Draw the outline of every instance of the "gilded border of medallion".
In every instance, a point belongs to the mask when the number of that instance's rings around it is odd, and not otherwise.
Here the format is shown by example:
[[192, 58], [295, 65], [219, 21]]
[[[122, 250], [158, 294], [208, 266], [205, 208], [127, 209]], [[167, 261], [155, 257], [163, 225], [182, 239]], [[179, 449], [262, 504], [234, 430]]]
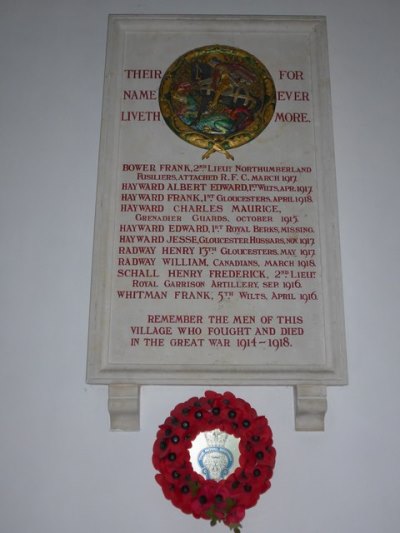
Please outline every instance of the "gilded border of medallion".
[[[253, 55], [242, 49], [216, 44], [194, 49], [177, 58], [166, 71], [161, 82], [159, 90], [159, 102], [161, 113], [170, 129], [183, 140], [195, 146], [206, 150], [201, 159], [206, 159], [215, 152], [223, 153], [228, 159], [235, 159], [227, 150], [236, 148], [250, 142], [262, 132], [269, 124], [274, 114], [276, 103], [276, 92], [273, 78], [264, 64]], [[173, 103], [173, 86], [182, 71], [191, 67], [191, 63], [199, 59], [207, 60], [216, 59], [228, 64], [234, 61], [253, 73], [263, 89], [262, 104], [251, 123], [242, 129], [230, 134], [207, 133], [198, 131], [187, 124], [177, 115]]]

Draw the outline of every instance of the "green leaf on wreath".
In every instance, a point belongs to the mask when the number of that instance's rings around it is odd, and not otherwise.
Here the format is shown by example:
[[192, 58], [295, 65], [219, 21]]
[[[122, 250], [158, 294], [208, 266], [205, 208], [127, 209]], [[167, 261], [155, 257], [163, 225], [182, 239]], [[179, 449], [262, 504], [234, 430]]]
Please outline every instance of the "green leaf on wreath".
[[230, 498], [226, 498], [225, 503], [225, 508], [227, 513], [229, 513], [235, 505], [236, 503], [234, 499]]
[[196, 481], [190, 481], [189, 484], [190, 491], [193, 496], [196, 496], [199, 490], [200, 486], [198, 482]]
[[229, 527], [230, 530], [233, 530], [233, 533], [241, 533], [240, 528], [241, 530], [242, 526], [240, 523], [235, 523], [237, 524], [230, 524]]

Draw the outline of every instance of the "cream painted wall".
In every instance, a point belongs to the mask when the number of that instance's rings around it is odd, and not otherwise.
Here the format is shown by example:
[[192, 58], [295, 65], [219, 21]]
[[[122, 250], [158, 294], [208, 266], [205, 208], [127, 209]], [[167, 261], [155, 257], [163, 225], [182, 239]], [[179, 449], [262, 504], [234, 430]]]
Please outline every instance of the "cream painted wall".
[[275, 433], [278, 461], [272, 489], [246, 517], [244, 531], [286, 533], [394, 533], [399, 530], [400, 451], [399, 352], [399, 208], [400, 41], [399, 37], [400, 3], [396, 0], [350, 0], [346, 2], [322, 0], [175, 1], [61, 0], [2, 0], [0, 7], [0, 359], [0, 533], [101, 533], [206, 532], [210, 526], [180, 513], [165, 500], [153, 479], [151, 448], [156, 429], [176, 403], [204, 391], [203, 387], [145, 387], [142, 391], [142, 429], [139, 434], [108, 432], [106, 387], [85, 385], [86, 349], [92, 243], [107, 13], [227, 13], [328, 15], [328, 24], [350, 386], [330, 389], [325, 433], [296, 433], [294, 429], [291, 388], [231, 388], [268, 416]]

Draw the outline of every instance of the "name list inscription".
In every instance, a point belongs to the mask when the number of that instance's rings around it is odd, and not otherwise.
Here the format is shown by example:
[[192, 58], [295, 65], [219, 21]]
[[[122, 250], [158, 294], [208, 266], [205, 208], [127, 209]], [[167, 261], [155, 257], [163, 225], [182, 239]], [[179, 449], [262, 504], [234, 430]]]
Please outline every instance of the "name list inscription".
[[[309, 304], [318, 300], [319, 284], [317, 273], [316, 230], [307, 222], [308, 206], [313, 204], [313, 186], [310, 182], [311, 167], [219, 165], [201, 164], [196, 165], [128, 162], [122, 164], [123, 180], [120, 187], [120, 210], [123, 222], [119, 223], [116, 274], [118, 281], [117, 299], [187, 301], [201, 301], [216, 304], [229, 300], [264, 303], [271, 302], [299, 302]], [[293, 337], [304, 335], [303, 314], [253, 315], [223, 314], [185, 315], [188, 322], [180, 326], [171, 325], [171, 315], [166, 315], [164, 323], [153, 313], [148, 315], [145, 323], [131, 326], [130, 346], [166, 346], [203, 346], [206, 341], [215, 346], [230, 346], [233, 336], [235, 345], [242, 348], [264, 344], [275, 349], [291, 346]], [[179, 317], [172, 321], [179, 325]]]

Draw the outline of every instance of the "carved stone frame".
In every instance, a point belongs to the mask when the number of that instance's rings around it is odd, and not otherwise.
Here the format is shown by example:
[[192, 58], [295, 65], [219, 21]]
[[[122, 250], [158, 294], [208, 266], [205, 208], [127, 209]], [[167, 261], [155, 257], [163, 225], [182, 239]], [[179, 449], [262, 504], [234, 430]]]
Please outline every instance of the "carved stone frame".
[[[337, 206], [330, 96], [326, 25], [325, 17], [213, 16], [110, 16], [105, 77], [94, 244], [88, 352], [87, 383], [108, 385], [111, 428], [130, 431], [140, 429], [140, 385], [190, 384], [207, 386], [255, 385], [294, 386], [296, 430], [324, 430], [324, 414], [327, 408], [326, 386], [347, 384], [347, 375], [339, 242], [337, 216]], [[247, 365], [213, 365], [210, 369], [200, 365], [165, 364], [159, 365], [112, 364], [109, 357], [112, 255], [116, 189], [114, 177], [118, 163], [118, 102], [120, 91], [118, 74], [121, 70], [125, 36], [130, 32], [146, 32], [148, 28], [158, 28], [170, 32], [190, 31], [227, 32], [237, 31], [262, 32], [276, 31], [301, 32], [308, 35], [313, 84], [313, 106], [315, 117], [315, 158], [318, 180], [319, 229], [321, 238], [321, 260], [323, 276], [323, 301], [325, 352], [322, 364], [310, 366], [299, 364], [288, 367]]]

